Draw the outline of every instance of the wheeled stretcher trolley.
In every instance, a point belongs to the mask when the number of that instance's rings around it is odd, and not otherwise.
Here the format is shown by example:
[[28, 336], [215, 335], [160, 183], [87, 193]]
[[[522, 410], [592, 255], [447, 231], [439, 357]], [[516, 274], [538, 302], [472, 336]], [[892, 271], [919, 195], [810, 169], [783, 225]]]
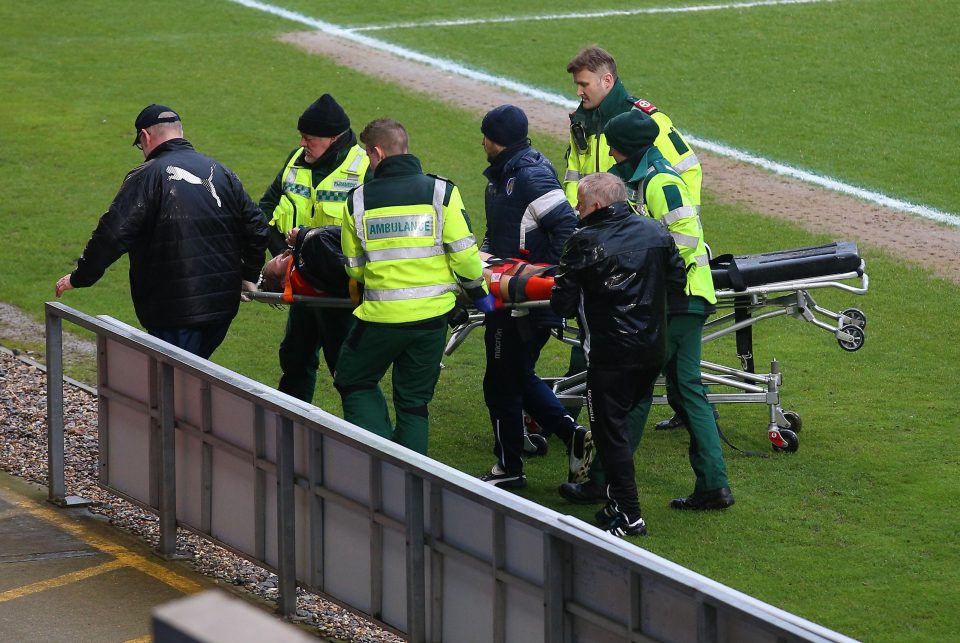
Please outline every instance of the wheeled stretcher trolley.
[[[852, 242], [837, 242], [824, 245], [742, 256], [719, 256], [710, 262], [718, 300], [717, 315], [704, 326], [703, 343], [733, 334], [736, 338], [739, 367], [701, 361], [702, 380], [710, 386], [709, 400], [712, 404], [759, 403], [769, 406], [768, 437], [774, 450], [794, 453], [799, 447], [800, 414], [781, 407], [780, 387], [782, 382], [781, 367], [778, 361], [771, 361], [769, 373], [757, 373], [754, 366], [752, 327], [767, 320], [787, 316], [808, 323], [832, 334], [844, 351], [858, 351], [865, 343], [866, 315], [856, 307], [833, 312], [817, 304], [811, 292], [830, 288], [857, 295], [867, 294], [869, 282], [864, 263]], [[498, 296], [498, 307], [513, 308], [518, 315], [526, 314], [524, 309], [548, 306], [549, 287], [544, 288], [543, 270], [518, 261], [505, 270], [502, 263], [490, 263], [491, 290]], [[545, 378], [561, 401], [571, 410], [578, 410], [585, 404], [586, 372], [580, 372], [569, 376]], [[250, 299], [272, 304], [296, 302], [325, 307], [352, 307], [356, 304], [349, 299], [259, 292], [246, 294]], [[445, 355], [451, 355], [473, 330], [483, 324], [484, 315], [476, 311], [469, 311], [463, 322], [454, 328], [445, 350]], [[569, 326], [556, 332], [556, 337], [567, 344], [580, 345], [576, 330]], [[660, 378], [653, 404], [667, 404], [664, 379]]]
[[[739, 368], [706, 361], [701, 362], [702, 380], [710, 386], [709, 400], [712, 404], [759, 403], [769, 406], [768, 437], [774, 450], [793, 452], [799, 448], [799, 436], [802, 420], [798, 412], [782, 409], [780, 398], [781, 367], [778, 361], [772, 361], [768, 373], [757, 373], [754, 368], [752, 329], [758, 323], [785, 315], [814, 325], [833, 334], [841, 348], [847, 351], [858, 351], [865, 342], [866, 315], [856, 307], [833, 312], [817, 304], [811, 292], [819, 289], [830, 288], [861, 296], [868, 291], [869, 279], [855, 243], [839, 242], [825, 245], [751, 255], [718, 257], [711, 263], [718, 301], [718, 314], [705, 325], [703, 343], [710, 342], [731, 334], [736, 336]], [[571, 409], [579, 409], [585, 402], [586, 372], [563, 377], [546, 378], [561, 401]], [[483, 325], [483, 315], [474, 312], [467, 322], [454, 329], [446, 349], [446, 354], [451, 354], [474, 328]], [[559, 340], [570, 344], [580, 344], [575, 332], [569, 327], [556, 333]], [[526, 301], [502, 304], [518, 309], [549, 305], [547, 301]], [[667, 404], [664, 379], [660, 378], [653, 404]]]

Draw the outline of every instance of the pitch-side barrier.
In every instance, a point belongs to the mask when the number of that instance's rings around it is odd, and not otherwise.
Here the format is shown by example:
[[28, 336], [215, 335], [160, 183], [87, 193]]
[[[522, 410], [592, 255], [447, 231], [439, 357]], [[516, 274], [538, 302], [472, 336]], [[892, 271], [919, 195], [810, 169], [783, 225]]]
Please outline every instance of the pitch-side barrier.
[[163, 342], [107, 316], [92, 317], [55, 301], [46, 303], [48, 383], [49, 499], [59, 505], [71, 504], [65, 484], [62, 322], [67, 321], [93, 332], [97, 338], [97, 365], [100, 486], [160, 516], [158, 554], [176, 556], [178, 527], [216, 543], [278, 574], [279, 611], [289, 616], [296, 608], [296, 585], [326, 596], [403, 634], [411, 641], [501, 642], [644, 641], [840, 642], [852, 639], [722, 585], [584, 523], [513, 495], [374, 435], [317, 408]]

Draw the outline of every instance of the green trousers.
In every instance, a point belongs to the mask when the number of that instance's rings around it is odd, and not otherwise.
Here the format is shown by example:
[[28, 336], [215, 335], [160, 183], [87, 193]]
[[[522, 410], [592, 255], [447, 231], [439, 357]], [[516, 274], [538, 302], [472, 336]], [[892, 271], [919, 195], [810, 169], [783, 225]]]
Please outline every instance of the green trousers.
[[[668, 388], [673, 390], [690, 437], [689, 460], [696, 477], [694, 493], [701, 493], [729, 486], [722, 448], [712, 406], [707, 399], [701, 375], [702, 332], [706, 317], [698, 314], [675, 314], [668, 317], [666, 362], [663, 370]], [[644, 400], [635, 407], [629, 416], [630, 442], [634, 453], [639, 446], [648, 416], [652, 400]], [[605, 484], [603, 473], [595, 461], [590, 473], [590, 479], [599, 484]]]
[[302, 304], [291, 304], [289, 309], [285, 333], [278, 352], [282, 374], [278, 386], [279, 390], [308, 403], [313, 401], [319, 365], [319, 355], [321, 348], [329, 371], [333, 375], [342, 344], [355, 318], [350, 309], [324, 308]]
[[[432, 399], [440, 373], [440, 366], [446, 339], [446, 320], [439, 318], [420, 325], [371, 324], [358, 319], [343, 344], [333, 382], [341, 396], [345, 420], [425, 455], [428, 445], [428, 404]], [[392, 424], [386, 400], [379, 383], [392, 365], [393, 399], [396, 423]]]

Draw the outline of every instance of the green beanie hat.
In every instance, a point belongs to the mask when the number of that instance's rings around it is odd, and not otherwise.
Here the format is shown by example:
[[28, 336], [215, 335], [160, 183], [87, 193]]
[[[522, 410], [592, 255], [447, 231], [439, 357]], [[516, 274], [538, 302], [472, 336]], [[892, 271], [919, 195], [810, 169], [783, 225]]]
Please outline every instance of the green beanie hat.
[[659, 127], [655, 121], [638, 110], [633, 109], [615, 117], [608, 122], [604, 128], [604, 134], [610, 147], [625, 155], [630, 156], [646, 146], [652, 145], [659, 134]]

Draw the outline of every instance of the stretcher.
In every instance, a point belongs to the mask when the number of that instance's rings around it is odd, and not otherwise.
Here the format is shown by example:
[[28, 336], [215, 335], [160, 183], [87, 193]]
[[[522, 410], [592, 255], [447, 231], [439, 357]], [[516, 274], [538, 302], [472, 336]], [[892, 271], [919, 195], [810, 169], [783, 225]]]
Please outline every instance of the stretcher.
[[[852, 242], [838, 242], [819, 246], [742, 256], [720, 256], [710, 262], [718, 301], [717, 316], [705, 324], [702, 342], [709, 342], [735, 334], [739, 368], [703, 360], [701, 364], [702, 380], [711, 388], [707, 396], [711, 404], [758, 403], [769, 406], [768, 437], [774, 451], [793, 452], [799, 449], [800, 413], [781, 407], [781, 364], [773, 359], [768, 373], [756, 373], [754, 368], [752, 327], [767, 320], [787, 316], [813, 325], [832, 334], [843, 350], [852, 352], [860, 349], [865, 341], [866, 315], [856, 307], [834, 312], [817, 304], [811, 292], [829, 288], [856, 295], [866, 294], [870, 285], [865, 265]], [[499, 308], [514, 309], [514, 314], [522, 315], [532, 308], [548, 307], [551, 277], [545, 275], [543, 268], [515, 260], [488, 259], [485, 272]], [[561, 402], [571, 410], [578, 411], [585, 404], [586, 372], [545, 378]], [[250, 299], [270, 304], [299, 303], [323, 307], [355, 307], [355, 302], [348, 298], [319, 297], [290, 293], [244, 293]], [[483, 313], [470, 309], [462, 322], [454, 328], [445, 348], [445, 355], [451, 355], [484, 320]], [[569, 323], [554, 333], [558, 340], [571, 345], [580, 345], [575, 325]], [[667, 404], [664, 378], [659, 378], [653, 404]]]
[[[702, 360], [701, 367], [703, 382], [711, 387], [707, 397], [712, 404], [759, 403], [769, 406], [768, 438], [774, 450], [792, 453], [798, 449], [802, 419], [798, 412], [782, 409], [780, 393], [782, 377], [780, 362], [773, 360], [768, 373], [756, 373], [753, 361], [752, 329], [756, 324], [784, 315], [811, 324], [834, 335], [840, 347], [846, 351], [858, 351], [865, 342], [866, 315], [856, 307], [833, 312], [817, 304], [811, 292], [829, 288], [856, 295], [867, 294], [870, 280], [854, 243], [840, 242], [818, 246], [752, 255], [718, 257], [711, 263], [718, 301], [718, 314], [705, 325], [703, 343], [710, 342], [732, 334], [736, 335], [739, 368]], [[586, 372], [544, 379], [551, 385], [559, 400], [572, 410], [578, 410], [585, 404]], [[476, 327], [483, 325], [483, 315], [473, 312], [465, 323], [454, 329], [446, 348], [446, 355], [451, 354]], [[504, 307], [517, 309], [517, 314], [523, 314], [523, 309], [549, 306], [549, 301], [502, 302]], [[565, 343], [579, 345], [576, 332], [570, 325], [556, 332], [556, 337]], [[659, 378], [653, 404], [667, 404], [664, 378]]]

